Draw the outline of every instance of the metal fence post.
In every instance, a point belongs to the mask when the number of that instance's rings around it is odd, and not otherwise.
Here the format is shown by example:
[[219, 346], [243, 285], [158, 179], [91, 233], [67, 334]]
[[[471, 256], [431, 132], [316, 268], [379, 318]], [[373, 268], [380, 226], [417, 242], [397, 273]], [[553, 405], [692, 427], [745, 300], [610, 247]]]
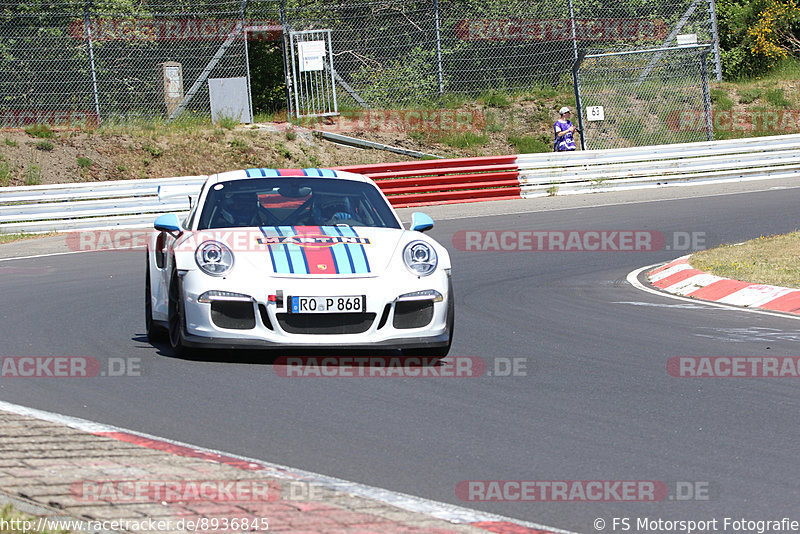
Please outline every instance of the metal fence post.
[[712, 142], [714, 139], [712, 113], [712, 109], [709, 86], [709, 80], [707, 64], [708, 62], [708, 51], [700, 56], [702, 81], [703, 87], [703, 101], [707, 140]]
[[713, 49], [715, 66], [715, 76], [717, 81], [722, 81], [722, 72], [720, 51], [719, 42], [718, 28], [716, 14], [715, 0], [708, 0], [709, 8], [708, 10], [709, 14], [713, 41], [714, 45]]
[[580, 51], [572, 66], [572, 74], [573, 78], [576, 103], [576, 110], [578, 121], [578, 128], [580, 131], [580, 138], [581, 150], [586, 150], [586, 144], [585, 133], [583, 125], [582, 110], [581, 95], [579, 71], [581, 65], [586, 55], [586, 51]]
[[443, 95], [444, 90], [443, 83], [443, 70], [442, 61], [441, 38], [439, 4], [438, 0], [433, 0], [434, 13], [435, 19], [436, 47], [437, 56], [438, 74], [439, 94]]
[[88, 54], [89, 58], [92, 82], [95, 110], [98, 126], [100, 123], [100, 110], [96, 71], [94, 56], [93, 43], [91, 28], [90, 9], [90, 0], [85, 3], [84, 18], [84, 28], [87, 41]]
[[569, 0], [569, 9], [571, 25], [571, 37], [573, 44], [574, 61], [578, 59], [578, 52], [576, 35], [575, 20], [574, 11], [573, 0]]

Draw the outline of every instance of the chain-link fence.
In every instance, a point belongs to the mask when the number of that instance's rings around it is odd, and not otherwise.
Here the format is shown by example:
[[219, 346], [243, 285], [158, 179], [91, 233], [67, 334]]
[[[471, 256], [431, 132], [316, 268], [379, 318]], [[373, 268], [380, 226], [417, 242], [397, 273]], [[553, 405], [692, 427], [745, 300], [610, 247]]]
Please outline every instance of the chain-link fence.
[[[61, 0], [57, 2], [0, 0], [0, 116], [4, 127], [17, 127], [37, 121], [54, 124], [138, 117], [174, 117], [181, 113], [209, 115], [208, 79], [253, 76], [254, 102], [263, 92], [284, 93], [283, 102], [292, 101], [292, 69], [263, 69], [264, 54], [254, 50], [254, 39], [271, 39], [270, 53], [287, 56], [275, 64], [290, 66], [289, 32], [309, 30], [330, 30], [335, 82], [340, 108], [417, 106], [440, 103], [448, 95], [571, 85], [571, 68], [580, 51], [601, 52], [672, 46], [678, 34], [696, 34], [699, 43], [713, 43], [712, 0], [616, 0], [553, 0], [545, 3], [526, 0], [165, 0]], [[659, 69], [668, 69], [668, 56]]]
[[581, 107], [585, 117], [583, 121], [583, 140], [587, 149], [613, 148], [711, 140], [713, 136], [710, 119], [710, 96], [708, 90], [708, 46], [687, 46], [638, 51], [616, 52], [586, 56], [579, 64], [578, 83]]

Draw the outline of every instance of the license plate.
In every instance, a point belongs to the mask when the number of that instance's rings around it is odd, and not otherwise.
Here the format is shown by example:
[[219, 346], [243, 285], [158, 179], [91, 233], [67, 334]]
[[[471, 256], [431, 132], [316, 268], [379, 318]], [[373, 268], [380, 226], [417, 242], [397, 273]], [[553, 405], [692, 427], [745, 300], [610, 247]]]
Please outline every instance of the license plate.
[[366, 298], [364, 294], [357, 296], [291, 296], [291, 313], [359, 313], [365, 311], [366, 303]]

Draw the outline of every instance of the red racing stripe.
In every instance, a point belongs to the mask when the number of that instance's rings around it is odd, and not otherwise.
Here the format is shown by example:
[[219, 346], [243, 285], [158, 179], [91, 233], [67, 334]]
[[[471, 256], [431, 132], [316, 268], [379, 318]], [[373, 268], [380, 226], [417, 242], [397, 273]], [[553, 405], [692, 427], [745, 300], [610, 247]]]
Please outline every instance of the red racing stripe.
[[293, 176], [306, 176], [302, 169], [278, 169], [278, 173], [280, 177]]
[[[338, 274], [331, 247], [329, 246], [302, 246], [302, 250], [305, 255], [308, 266], [309, 274]], [[307, 227], [296, 227], [297, 236], [322, 236], [325, 234], [319, 226], [309, 226]]]
[[693, 292], [687, 294], [687, 296], [700, 299], [714, 301], [719, 300], [737, 291], [753, 284], [749, 282], [745, 282], [731, 279], [724, 279], [710, 284]]

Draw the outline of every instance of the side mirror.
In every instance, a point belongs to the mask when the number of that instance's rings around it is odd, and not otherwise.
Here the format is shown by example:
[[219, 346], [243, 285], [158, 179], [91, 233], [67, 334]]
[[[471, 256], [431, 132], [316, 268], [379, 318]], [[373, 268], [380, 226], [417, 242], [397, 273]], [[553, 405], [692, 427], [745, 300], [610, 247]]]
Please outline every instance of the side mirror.
[[154, 228], [159, 231], [166, 232], [174, 236], [181, 234], [183, 230], [176, 214], [165, 214], [157, 218], [154, 223]]
[[434, 221], [431, 217], [424, 213], [420, 212], [414, 212], [412, 215], [411, 230], [415, 231], [424, 232], [433, 228], [434, 226]]

